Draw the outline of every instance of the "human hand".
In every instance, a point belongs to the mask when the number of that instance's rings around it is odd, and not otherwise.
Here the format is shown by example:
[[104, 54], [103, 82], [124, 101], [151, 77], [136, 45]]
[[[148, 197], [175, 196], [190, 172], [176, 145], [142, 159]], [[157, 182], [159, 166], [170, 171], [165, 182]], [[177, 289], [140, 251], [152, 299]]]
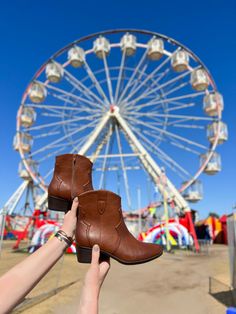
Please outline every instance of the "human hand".
[[110, 268], [110, 260], [109, 256], [106, 260], [100, 260], [100, 249], [98, 245], [94, 245], [92, 251], [92, 259], [91, 264], [86, 274], [84, 282], [84, 287], [87, 291], [87, 288], [89, 293], [93, 292], [99, 294], [101, 287], [106, 276]]
[[65, 213], [63, 225], [62, 224], [61, 230], [63, 230], [69, 237], [73, 237], [75, 232], [77, 219], [77, 210], [79, 202], [78, 201], [78, 197], [76, 197], [73, 201], [72, 205], [71, 210], [70, 210], [66, 213]]

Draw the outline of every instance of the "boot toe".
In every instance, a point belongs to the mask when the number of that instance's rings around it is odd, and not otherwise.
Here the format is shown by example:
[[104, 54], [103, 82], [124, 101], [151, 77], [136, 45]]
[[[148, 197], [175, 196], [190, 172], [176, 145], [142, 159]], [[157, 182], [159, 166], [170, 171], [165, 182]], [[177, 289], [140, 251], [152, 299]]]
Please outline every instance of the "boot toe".
[[144, 246], [143, 250], [146, 260], [151, 260], [160, 256], [163, 254], [163, 247], [161, 245], [150, 243], [143, 243], [145, 247]]

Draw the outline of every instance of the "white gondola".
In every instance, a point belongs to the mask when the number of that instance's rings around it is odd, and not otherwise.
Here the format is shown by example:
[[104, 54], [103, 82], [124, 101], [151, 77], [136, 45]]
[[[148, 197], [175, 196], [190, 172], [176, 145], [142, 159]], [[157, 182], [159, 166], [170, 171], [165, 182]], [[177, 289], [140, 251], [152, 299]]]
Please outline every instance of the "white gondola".
[[132, 56], [135, 53], [136, 49], [136, 37], [133, 35], [128, 33], [124, 35], [121, 40], [121, 48], [124, 53], [128, 56]]
[[93, 49], [98, 58], [102, 59], [104, 55], [107, 56], [109, 54], [110, 50], [110, 44], [109, 42], [105, 37], [101, 36], [94, 41], [93, 45]]
[[44, 101], [47, 95], [47, 91], [44, 85], [35, 82], [35, 83], [32, 84], [29, 90], [29, 93], [28, 93], [30, 100], [34, 103], [40, 103]]
[[62, 66], [59, 64], [55, 62], [49, 62], [46, 67], [45, 72], [46, 70], [46, 76], [49, 81], [55, 83], [57, 83], [62, 79], [64, 71]]
[[[196, 181], [195, 181], [183, 192], [183, 196], [187, 201], [192, 202], [194, 203], [199, 201], [202, 200], [203, 196], [203, 190], [202, 183], [198, 180]], [[184, 185], [187, 183], [185, 182], [182, 184]]]
[[164, 44], [162, 39], [160, 39], [153, 37], [148, 43], [148, 50], [147, 55], [150, 60], [159, 60], [163, 55], [164, 48]]
[[228, 132], [227, 125], [221, 121], [217, 122], [213, 122], [212, 124], [208, 125], [207, 130], [207, 137], [210, 142], [210, 143], [214, 143], [216, 139], [216, 138], [218, 134], [218, 144], [222, 144], [223, 142], [227, 141], [228, 137]]
[[180, 50], [173, 54], [171, 60], [171, 65], [174, 71], [179, 72], [181, 72], [187, 70], [189, 65], [189, 54], [184, 50]]
[[198, 70], [194, 70], [191, 74], [191, 81], [190, 81], [193, 88], [194, 89], [198, 91], [206, 90], [209, 84], [209, 79], [207, 74], [205, 70], [203, 69], [196, 69]]
[[[204, 173], [208, 174], [209, 175], [213, 175], [221, 171], [221, 158], [219, 154], [215, 152], [213, 152], [212, 156], [207, 164], [204, 169]], [[209, 156], [210, 153], [209, 152], [205, 154], [202, 154], [200, 157], [200, 166], [202, 166], [205, 162]]]
[[81, 48], [77, 46], [73, 46], [68, 52], [68, 59], [71, 65], [76, 68], [80, 67], [84, 64], [85, 58], [85, 51]]
[[21, 148], [24, 153], [28, 153], [31, 149], [32, 144], [33, 140], [32, 136], [30, 134], [26, 133], [22, 133], [15, 135], [13, 143], [14, 149], [17, 151], [19, 151], [21, 146]]
[[21, 121], [21, 125], [25, 127], [29, 127], [32, 126], [36, 119], [36, 113], [34, 109], [30, 107], [23, 107], [20, 119]]
[[[18, 173], [21, 178], [26, 180], [31, 178], [30, 174], [29, 173], [26, 169], [23, 163], [23, 161], [22, 160], [19, 164], [18, 171]], [[38, 163], [35, 161], [31, 159], [29, 159], [28, 158], [27, 163], [34, 173], [37, 174], [38, 172]]]
[[204, 96], [203, 104], [204, 102], [203, 108], [205, 113], [210, 116], [217, 116], [223, 110], [224, 106], [223, 98], [221, 94], [217, 92], [213, 92]]

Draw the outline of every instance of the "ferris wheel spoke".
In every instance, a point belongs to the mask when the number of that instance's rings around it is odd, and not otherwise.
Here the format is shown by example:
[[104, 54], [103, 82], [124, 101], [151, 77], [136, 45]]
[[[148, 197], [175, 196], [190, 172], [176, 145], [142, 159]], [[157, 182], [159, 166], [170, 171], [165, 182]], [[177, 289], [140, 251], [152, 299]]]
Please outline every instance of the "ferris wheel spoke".
[[91, 127], [97, 123], [97, 121], [92, 121], [91, 123], [81, 126], [83, 127], [78, 128], [72, 132], [60, 138], [45, 146], [37, 150], [30, 154], [31, 158], [32, 157], [42, 152], [43, 151], [50, 149], [53, 146], [51, 145], [57, 144], [73, 135], [74, 135], [85, 129], [89, 127]]
[[[152, 82], [148, 87], [147, 90], [151, 90], [154, 86], [157, 86], [158, 82], [168, 74], [170, 70], [168, 67], [166, 70], [161, 73], [159, 73], [157, 78], [153, 77]], [[129, 101], [128, 103], [124, 104], [123, 107], [124, 109], [128, 107], [130, 103]], [[153, 96], [152, 95], [150, 96], [145, 97], [148, 99], [149, 97], [152, 101], [153, 100]], [[159, 98], [159, 93], [158, 95], [158, 100]], [[134, 106], [131, 107], [134, 108]], [[132, 93], [132, 88], [131, 91]], [[147, 77], [147, 74], [146, 75]], [[139, 82], [140, 84], [140, 81]]]
[[[64, 68], [65, 74], [66, 74], [65, 77], [69, 83], [79, 91], [86, 97], [90, 100], [93, 101], [95, 100], [103, 106], [104, 104], [101, 98], [98, 97], [92, 90], [87, 88], [82, 82], [75, 77], [68, 71]], [[99, 108], [101, 107], [99, 106], [98, 106]]]
[[[139, 124], [140, 120], [136, 117], [133, 115], [131, 116], [127, 115], [123, 115], [124, 119], [125, 117], [127, 121], [131, 120]], [[164, 123], [164, 121], [155, 117], [156, 116], [148, 116], [148, 118], [149, 118], [156, 121], [155, 124], [158, 125], [162, 126]], [[151, 121], [146, 122], [149, 123], [151, 123]]]
[[148, 75], [145, 72], [148, 66], [147, 62], [143, 67], [141, 71], [140, 70], [138, 76], [136, 80], [133, 80], [133, 83], [130, 85], [131, 89], [130, 87], [130, 93], [132, 93], [136, 87], [140, 84], [142, 77], [144, 77]]
[[166, 108], [166, 112], [169, 112], [182, 109], [186, 108], [190, 108], [196, 106], [197, 103], [195, 102], [190, 103], [186, 104], [187, 103], [174, 102], [169, 103], [172, 104], [177, 104], [177, 106]]
[[175, 167], [174, 167], [172, 163], [165, 159], [161, 157], [159, 153], [154, 150], [154, 149], [155, 148], [151, 149], [150, 145], [149, 145], [143, 141], [142, 142], [143, 146], [151, 153], [158, 157], [158, 159], [162, 161], [168, 168], [174, 172], [184, 181], [188, 180], [190, 178], [188, 177], [184, 175], [183, 175], [181, 171], [177, 171], [179, 170]]
[[117, 139], [118, 149], [120, 156], [121, 166], [123, 173], [125, 188], [125, 189], [127, 200], [128, 206], [130, 210], [131, 208], [131, 203], [130, 190], [128, 180], [128, 178], [124, 161], [123, 157], [122, 153], [123, 155], [121, 144], [120, 136], [117, 124], [115, 126], [115, 131]]
[[164, 92], [164, 97], [165, 97], [181, 89], [189, 84], [189, 82], [185, 82], [183, 83], [182, 83], [177, 86], [173, 88], [168, 91]]
[[54, 170], [54, 167], [52, 168], [43, 176], [44, 180], [48, 180], [46, 179], [51, 176]]
[[59, 125], [60, 126], [66, 124], [68, 125], [69, 124], [73, 122], [76, 122], [85, 120], [92, 120], [101, 116], [102, 115], [98, 114], [96, 115], [92, 115], [88, 117], [78, 117], [73, 119], [63, 120], [55, 122], [43, 124], [31, 127], [26, 130], [31, 131], [40, 130], [46, 128], [50, 128], [50, 127]]
[[[189, 118], [185, 118], [172, 121], [168, 121], [167, 124], [167, 126], [171, 126], [184, 127], [188, 125], [182, 124], [182, 122], [193, 121], [191, 117]], [[194, 127], [198, 128], [206, 130], [205, 129], [205, 125], [190, 124], [190, 127]], [[196, 121], [195, 119], [194, 121]]]
[[143, 130], [137, 127], [137, 125], [130, 121], [129, 124], [131, 125], [142, 133], [146, 134], [147, 136], [151, 136], [153, 137], [159, 141], [161, 140], [166, 142], [172, 145], [173, 146], [180, 148], [195, 155], [200, 156], [201, 152], [197, 151], [191, 147], [187, 147], [186, 145], [181, 144], [178, 140], [174, 139], [164, 138], [163, 140], [163, 135], [158, 134], [154, 133], [153, 134], [153, 130]]
[[[183, 128], [198, 129], [205, 130], [205, 127], [203, 126], [191, 124], [179, 124], [175, 123], [177, 124], [171, 124], [172, 127]], [[168, 124], [167, 124], [168, 126], [170, 125]]]
[[54, 151], [55, 152], [51, 152], [45, 155], [41, 158], [36, 161], [40, 164], [44, 161], [56, 155], [64, 150], [64, 147], [60, 147], [59, 149]]
[[[154, 100], [153, 100], [144, 104], [135, 106], [136, 110], [138, 110], [151, 106], [156, 105], [162, 103], [170, 103], [177, 100], [192, 98], [198, 97], [206, 94], [204, 93], [206, 92], [197, 92], [199, 93], [195, 93], [179, 96], [178, 96], [171, 98], [167, 98], [160, 100], [160, 96], [156, 101]], [[130, 110], [130, 108], [126, 109], [129, 110]]]
[[[144, 99], [149, 95], [153, 94], [153, 93], [158, 91], [162, 89], [170, 84], [171, 84], [178, 81], [191, 73], [191, 72], [200, 68], [200, 66], [199, 66], [195, 68], [187, 71], [181, 74], [158, 86], [150, 91], [147, 90], [142, 93], [141, 95], [134, 99], [133, 99], [128, 103], [125, 104], [129, 105], [135, 103], [136, 103], [142, 99]], [[162, 97], [165, 97], [165, 94], [163, 94]]]
[[[145, 145], [147, 149], [157, 155], [160, 160], [161, 160], [173, 170], [174, 168], [175, 170], [175, 171], [179, 173], [179, 174], [183, 179], [183, 174], [185, 179], [191, 177], [190, 173], [181, 166], [172, 158], [166, 153], [162, 150], [145, 136], [144, 136], [142, 132], [141, 134], [137, 132], [134, 127], [131, 127], [131, 128], [135, 133], [139, 135], [142, 140], [147, 144]], [[155, 150], [150, 150], [152, 149], [149, 147], [151, 147]], [[180, 174], [179, 172], [181, 172], [181, 176]], [[178, 172], [177, 170], [178, 168]]]
[[[159, 126], [160, 125], [165, 125], [166, 123], [166, 119], [167, 121], [166, 117], [163, 121], [163, 119], [160, 119], [162, 118], [154, 115], [149, 116], [147, 117], [151, 120], [154, 120], [156, 124], [157, 122]], [[147, 123], [154, 123], [151, 121], [149, 122]]]
[[199, 157], [201, 153], [200, 152], [193, 149], [194, 148], [187, 147], [187, 146], [182, 144], [178, 141], [174, 139], [170, 140], [169, 143], [173, 146], [180, 148], [186, 151], [196, 155]]
[[65, 112], [64, 110], [62, 113], [62, 111], [55, 109], [49, 108], [48, 107], [46, 111], [46, 109], [42, 109], [42, 111], [41, 115], [51, 117], [70, 117], [70, 114]]
[[120, 96], [117, 102], [119, 105], [122, 102], [123, 98], [127, 92], [129, 88], [133, 82], [134, 79], [136, 75], [146, 58], [147, 53], [147, 49], [146, 49], [141, 58], [137, 66], [133, 72]]
[[92, 120], [101, 116], [100, 114], [98, 115], [92, 115], [88, 117], [79, 117], [72, 119], [64, 120], [50, 123], [41, 125], [33, 126], [35, 127], [30, 127], [27, 129], [28, 131], [41, 130], [41, 129], [50, 127], [60, 125], [64, 125], [72, 122], [76, 122], [86, 120]]
[[106, 56], [104, 52], [103, 53], [103, 59], [104, 67], [106, 75], [106, 81], [108, 89], [110, 101], [109, 103], [110, 103], [114, 104], [113, 91], [111, 80], [110, 73], [108, 65]]
[[[102, 112], [99, 110], [94, 110], [89, 108], [83, 107], [83, 109], [76, 107], [70, 107], [63, 105], [64, 106], [55, 105], [37, 104], [26, 104], [23, 106], [37, 108], [45, 110], [52, 110], [56, 111], [56, 109], [58, 113], [61, 112], [57, 110], [65, 110], [76, 111], [78, 113], [84, 112], [84, 111], [88, 113], [93, 112]], [[74, 101], [73, 104], [75, 105]], [[65, 99], [62, 100], [65, 101]]]
[[66, 117], [64, 116], [69, 117], [71, 116], [67, 114], [62, 116], [61, 114], [49, 113], [43, 113], [42, 111], [41, 115], [45, 117], [59, 118]]
[[181, 48], [177, 48], [176, 51], [173, 52], [173, 54], [171, 54], [163, 61], [162, 62], [156, 69], [152, 71], [140, 85], [131, 93], [130, 94], [129, 96], [124, 99], [123, 98], [123, 102], [127, 103], [129, 99], [135, 95], [142, 87], [143, 86], [151, 79], [155, 76], [155, 75], [166, 63], [170, 61], [172, 55], [176, 53]]
[[149, 112], [147, 113], [139, 113], [133, 112], [135, 113], [131, 113], [127, 116], [133, 116], [144, 117], [142, 116], [148, 117], [157, 116], [155, 117], [170, 118], [185, 119], [199, 121], [212, 121], [212, 118], [208, 117], [194, 116], [186, 115], [182, 115], [170, 114]]
[[[198, 156], [198, 158], [201, 153], [201, 152], [194, 150], [191, 146], [191, 148], [186, 146], [186, 145], [181, 144], [178, 140], [174, 139], [170, 139], [164, 138], [163, 140], [163, 135], [157, 134], [155, 132], [148, 130], [142, 130], [142, 132], [148, 136], [151, 136], [155, 138], [159, 141], [161, 140], [172, 145], [182, 149], [186, 151], [194, 154]], [[134, 125], [133, 125], [134, 127], [136, 126]]]
[[[197, 67], [189, 70], [163, 83], [155, 88], [148, 91], [148, 89], [145, 90], [147, 91], [143, 91], [142, 95], [132, 101], [136, 101], [135, 102], [140, 99], [145, 98], [149, 95], [151, 95], [155, 92], [156, 92], [174, 83], [176, 84], [177, 82], [185, 77], [191, 73], [191, 72], [200, 68], [200, 66]], [[175, 87], [173, 90], [166, 92], [168, 93], [163, 93], [162, 96], [164, 97], [172, 92], [176, 91], [175, 90]], [[183, 86], [180, 84], [182, 89]]]
[[61, 132], [59, 129], [58, 131], [54, 131], [43, 133], [37, 134], [39, 135], [34, 135], [34, 140], [46, 137], [57, 135], [61, 133]]
[[[103, 161], [101, 174], [100, 179], [99, 185], [99, 189], [102, 189], [102, 185], [104, 188], [104, 181], [105, 173], [107, 162], [107, 156], [109, 152], [110, 145], [110, 141], [111, 137], [109, 137], [107, 141], [105, 151], [105, 155]], [[110, 123], [109, 128], [109, 129], [108, 133], [110, 134], [111, 133], [111, 129], [112, 127]]]
[[[198, 143], [194, 141], [188, 139], [182, 136], [178, 135], [166, 130], [158, 128], [158, 127], [148, 124], [147, 124], [140, 120], [138, 120], [138, 123], [152, 129], [164, 134], [168, 137], [172, 137], [180, 140], [184, 142], [189, 144], [190, 145], [196, 146], [203, 149], [208, 150], [208, 149], [209, 148], [204, 145]], [[133, 118], [130, 117], [131, 121]], [[138, 119], [135, 119], [135, 123], [137, 120]]]
[[102, 97], [104, 100], [107, 106], [108, 105], [109, 107], [109, 101], [100, 84], [95, 76], [93, 72], [86, 61], [85, 59], [84, 64], [85, 70], [87, 71], [88, 75], [96, 88], [98, 92]]
[[125, 50], [124, 50], [122, 54], [121, 63], [119, 69], [119, 73], [116, 86], [115, 96], [114, 103], [116, 104], [118, 102], [118, 98], [119, 94], [121, 81], [123, 74], [124, 70], [124, 66], [126, 57]]
[[[60, 96], [62, 95], [68, 98], [71, 98], [77, 101], [79, 101], [88, 105], [92, 106], [93, 109], [94, 105], [94, 102], [92, 102], [79, 96], [72, 93], [66, 91], [60, 88], [53, 86], [52, 85], [43, 83], [44, 82], [36, 81], [39, 83], [43, 85], [45, 85], [45, 88], [46, 86], [48, 90], [51, 90], [57, 93], [56, 95]], [[55, 95], [54, 93], [50, 93], [54, 96]], [[66, 101], [65, 98], [64, 100]]]

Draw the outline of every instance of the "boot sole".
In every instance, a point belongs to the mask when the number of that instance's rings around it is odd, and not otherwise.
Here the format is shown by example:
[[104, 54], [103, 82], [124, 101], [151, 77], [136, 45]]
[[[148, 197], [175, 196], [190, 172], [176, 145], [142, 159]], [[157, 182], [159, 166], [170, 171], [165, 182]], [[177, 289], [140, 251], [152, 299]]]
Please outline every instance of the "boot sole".
[[64, 199], [52, 196], [48, 196], [48, 208], [51, 210], [63, 212], [68, 212], [71, 208], [72, 204], [73, 203], [69, 201]]
[[[129, 262], [121, 259], [109, 253], [105, 252], [101, 250], [100, 253], [100, 261], [102, 261], [106, 260], [110, 257], [114, 259], [120, 263], [126, 265], [133, 265], [142, 264], [153, 260], [159, 257], [163, 254], [163, 251], [160, 252], [160, 254], [150, 258], [142, 260], [134, 261]], [[79, 263], [91, 263], [92, 255], [92, 248], [83, 247], [76, 245], [77, 259]]]

